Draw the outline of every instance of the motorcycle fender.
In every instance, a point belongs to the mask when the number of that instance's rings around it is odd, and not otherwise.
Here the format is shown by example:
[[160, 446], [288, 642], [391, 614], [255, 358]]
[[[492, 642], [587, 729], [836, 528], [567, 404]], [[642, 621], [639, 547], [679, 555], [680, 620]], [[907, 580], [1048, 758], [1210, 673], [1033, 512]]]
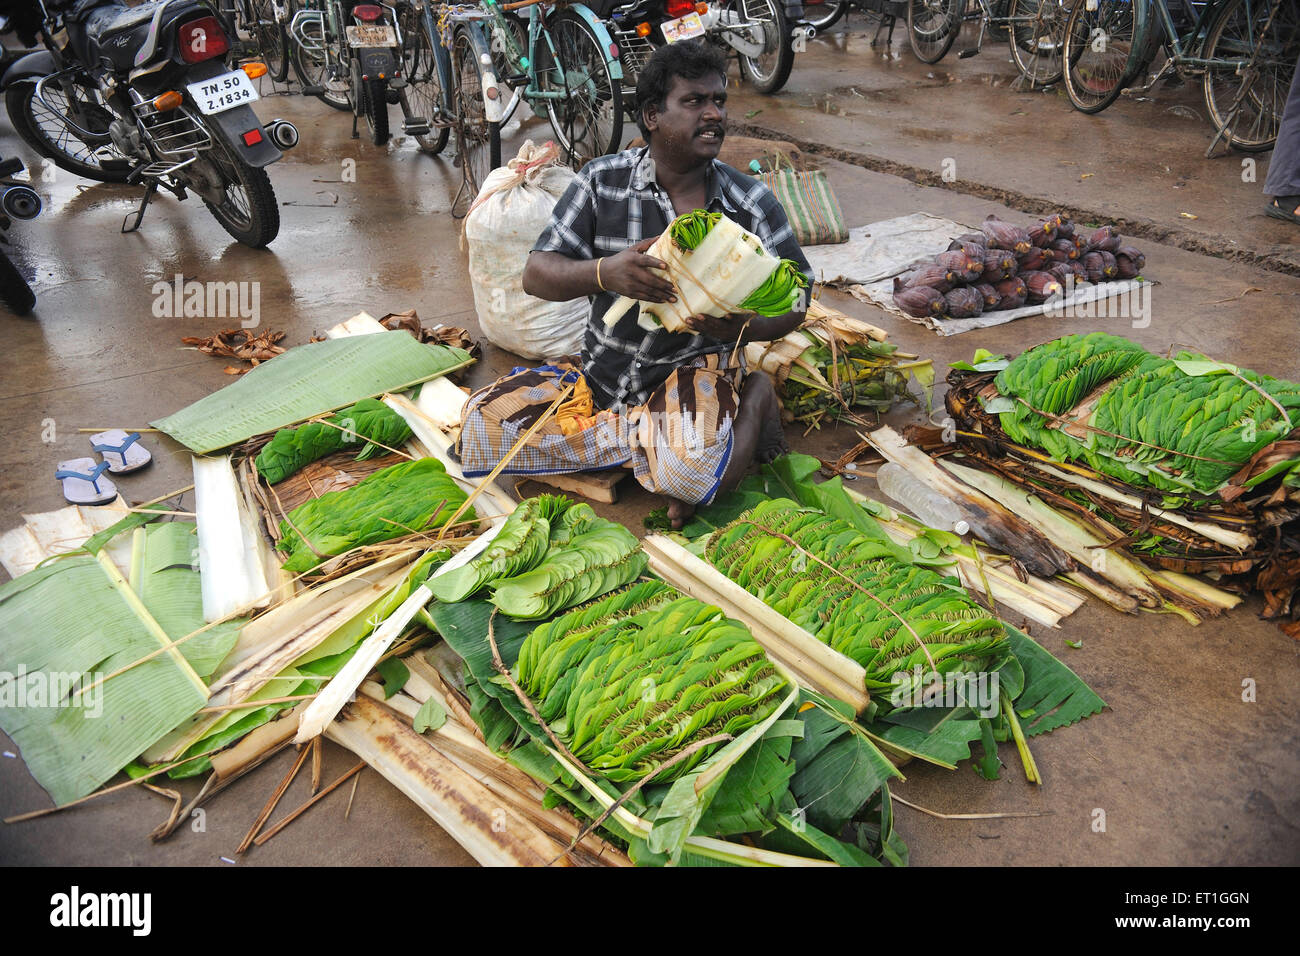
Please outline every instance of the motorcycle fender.
[[262, 124], [251, 106], [240, 106], [205, 117], [214, 136], [220, 135], [231, 147], [236, 155], [253, 168], [265, 167], [279, 160], [283, 155], [264, 133], [260, 142], [250, 146], [246, 145], [243, 138], [244, 133], [255, 128], [262, 132]]
[[[604, 22], [600, 19], [584, 4], [575, 4], [569, 8], [580, 15], [591, 28], [603, 51], [607, 53], [612, 49], [617, 49], [617, 45], [613, 41]], [[610, 63], [610, 71], [611, 79], [615, 81], [621, 81], [624, 76], [620, 58], [616, 57]]]
[[391, 48], [385, 47], [377, 48], [360, 48], [355, 51], [363, 74], [372, 78], [377, 78], [381, 73], [386, 78], [392, 78], [396, 65]]
[[58, 70], [51, 52], [42, 50], [25, 55], [12, 63], [4, 73], [3, 78], [0, 82], [0, 88], [6, 89], [13, 84], [21, 80], [46, 76], [54, 73]]

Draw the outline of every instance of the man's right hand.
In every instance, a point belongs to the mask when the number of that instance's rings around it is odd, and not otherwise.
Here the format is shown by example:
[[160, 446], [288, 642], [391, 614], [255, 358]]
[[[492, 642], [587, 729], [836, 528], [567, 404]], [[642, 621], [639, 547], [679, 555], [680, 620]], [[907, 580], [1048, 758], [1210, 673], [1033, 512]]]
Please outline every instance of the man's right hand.
[[606, 290], [641, 301], [657, 303], [676, 301], [676, 291], [671, 282], [650, 270], [655, 269], [663, 270], [668, 267], [663, 261], [645, 254], [658, 237], [652, 237], [641, 241], [615, 255], [604, 258], [600, 265], [600, 279]]

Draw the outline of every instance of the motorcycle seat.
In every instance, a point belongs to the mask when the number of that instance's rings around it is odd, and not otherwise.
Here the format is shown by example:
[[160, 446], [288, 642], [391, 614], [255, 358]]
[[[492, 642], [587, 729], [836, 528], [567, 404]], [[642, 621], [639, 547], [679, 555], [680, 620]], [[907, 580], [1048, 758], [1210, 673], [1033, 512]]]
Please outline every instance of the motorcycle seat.
[[94, 4], [79, 4], [74, 13], [77, 30], [91, 62], [109, 61], [115, 70], [130, 70], [135, 54], [145, 41], [156, 4], [148, 3], [132, 8], [116, 2]]
[[629, 0], [589, 0], [584, 4], [599, 18], [605, 20], [609, 20], [612, 14], [620, 8], [629, 5]]

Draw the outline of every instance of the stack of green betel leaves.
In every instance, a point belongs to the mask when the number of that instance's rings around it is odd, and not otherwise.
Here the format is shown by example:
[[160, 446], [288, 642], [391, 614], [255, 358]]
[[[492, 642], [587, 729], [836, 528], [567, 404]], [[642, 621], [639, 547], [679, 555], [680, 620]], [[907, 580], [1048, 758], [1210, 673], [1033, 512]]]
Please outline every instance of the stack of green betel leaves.
[[[1093, 332], [1049, 341], [1010, 359], [979, 351], [972, 362], [956, 363], [949, 377], [948, 407], [960, 428], [957, 442], [938, 443], [918, 435], [946, 469], [984, 493], [1022, 502], [1028, 520], [1055, 522], [1063, 515], [1115, 554], [1157, 569], [1157, 585], [1172, 575], [1211, 574], [1220, 588], [1263, 592], [1267, 614], [1300, 634], [1296, 596], [1300, 573], [1300, 386], [1183, 350], [1166, 359], [1118, 336]], [[1216, 612], [1212, 601], [1209, 609], [1188, 605], [1197, 616]]]

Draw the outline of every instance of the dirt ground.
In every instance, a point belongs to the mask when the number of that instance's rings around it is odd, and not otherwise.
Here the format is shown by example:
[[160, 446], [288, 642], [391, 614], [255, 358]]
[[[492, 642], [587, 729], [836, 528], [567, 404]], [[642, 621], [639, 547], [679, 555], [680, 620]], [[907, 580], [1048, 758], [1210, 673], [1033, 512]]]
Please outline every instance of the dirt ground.
[[[1011, 353], [1061, 334], [1103, 328], [1161, 352], [1181, 345], [1277, 376], [1300, 378], [1295, 329], [1300, 303], [1300, 231], [1262, 216], [1267, 154], [1258, 155], [1254, 182], [1243, 182], [1243, 156], [1201, 157], [1211, 135], [1197, 87], [1156, 91], [1089, 118], [1072, 111], [1062, 92], [1015, 92], [1005, 45], [988, 41], [982, 56], [925, 67], [910, 56], [901, 26], [890, 52], [872, 51], [860, 15], [808, 45], [785, 92], [768, 98], [735, 87], [730, 104], [731, 126], [790, 139], [818, 156], [853, 226], [921, 210], [973, 224], [991, 213], [1013, 220], [1060, 205], [1094, 221], [1121, 221], [1147, 255], [1146, 274], [1156, 280], [1150, 325], [1134, 329], [1128, 320], [1030, 319], [946, 339], [835, 292], [826, 301], [888, 329], [892, 340], [941, 364], [969, 357], [977, 347]], [[382, 150], [350, 137], [348, 117], [297, 95], [266, 98], [258, 107], [263, 120], [279, 115], [298, 124], [303, 143], [271, 169], [284, 226], [268, 252], [234, 245], [197, 201], [159, 200], [137, 234], [119, 235], [120, 219], [135, 206], [137, 189], [88, 183], [63, 172], [35, 184], [47, 203], [40, 219], [17, 226], [18, 258], [36, 271], [37, 312], [23, 320], [0, 310], [5, 359], [0, 376], [0, 418], [8, 423], [10, 448], [0, 468], [0, 529], [64, 503], [52, 473], [56, 461], [90, 453], [81, 427], [142, 426], [228, 383], [223, 361], [181, 348], [180, 339], [238, 323], [156, 316], [154, 282], [187, 279], [259, 282], [261, 326], [285, 330], [291, 346], [364, 309], [375, 316], [416, 307], [422, 320], [478, 330], [457, 223], [449, 211], [460, 178], [449, 155], [432, 160], [400, 136]], [[986, 782], [972, 770], [909, 766], [896, 795], [941, 814], [1046, 811], [1034, 817], [946, 821], [900, 805], [896, 817], [915, 864], [1243, 865], [1300, 863], [1300, 646], [1257, 616], [1257, 600], [1196, 628], [1173, 616], [1126, 616], [1091, 599], [1057, 631], [1030, 630], [1108, 701], [1105, 713], [1032, 741], [1044, 785], [1027, 784], [1009, 744], [1000, 781]], [[292, 757], [285, 753], [214, 800], [203, 818], [158, 846], [147, 835], [171, 810], [163, 797], [133, 790], [32, 822], [0, 826], [0, 863], [223, 866]], [[347, 795], [336, 794], [237, 865], [472, 864], [456, 843], [373, 771], [365, 771], [346, 820]], [[154, 466], [119, 483], [132, 500], [146, 500], [190, 483], [189, 453], [161, 435], [148, 435]], [[49, 805], [22, 763], [0, 756], [0, 817]], [[858, 440], [844, 428], [791, 436], [794, 448], [832, 460]], [[637, 530], [655, 501], [627, 480], [619, 504], [599, 510]], [[481, 385], [519, 363], [518, 358], [489, 347], [466, 381]], [[549, 126], [533, 121], [507, 130], [505, 153], [550, 137]], [[353, 765], [352, 754], [327, 744], [326, 781]], [[0, 152], [35, 159], [0, 120]], [[917, 420], [916, 408], [902, 405], [885, 418], [895, 425]], [[280, 806], [290, 808], [307, 798], [300, 780]], [[1241, 699], [1248, 679], [1257, 687], [1255, 702]], [[952, 183], [941, 178], [948, 158], [957, 172]], [[355, 162], [355, 183], [342, 175], [348, 160]], [[177, 786], [188, 798], [198, 783]]]

